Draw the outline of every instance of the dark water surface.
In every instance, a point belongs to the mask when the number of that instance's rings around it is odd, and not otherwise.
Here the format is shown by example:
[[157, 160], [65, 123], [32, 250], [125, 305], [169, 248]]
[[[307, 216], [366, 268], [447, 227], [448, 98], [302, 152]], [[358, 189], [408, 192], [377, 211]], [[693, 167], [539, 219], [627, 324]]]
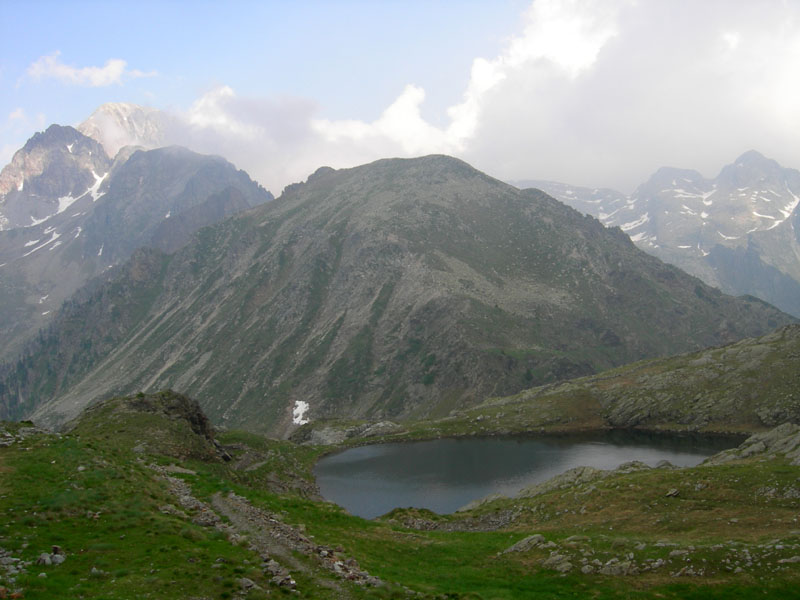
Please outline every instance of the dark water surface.
[[525, 486], [544, 481], [568, 469], [579, 466], [612, 469], [627, 461], [638, 460], [653, 466], [661, 460], [667, 460], [677, 466], [694, 466], [710, 455], [738, 444], [742, 438], [671, 435], [621, 431], [587, 434], [525, 437], [444, 439], [429, 441], [373, 445], [354, 448], [322, 458], [315, 468], [316, 479], [324, 498], [345, 508], [352, 514], [371, 519], [398, 507], [427, 508], [441, 514], [450, 513], [472, 501], [494, 493], [513, 495]]

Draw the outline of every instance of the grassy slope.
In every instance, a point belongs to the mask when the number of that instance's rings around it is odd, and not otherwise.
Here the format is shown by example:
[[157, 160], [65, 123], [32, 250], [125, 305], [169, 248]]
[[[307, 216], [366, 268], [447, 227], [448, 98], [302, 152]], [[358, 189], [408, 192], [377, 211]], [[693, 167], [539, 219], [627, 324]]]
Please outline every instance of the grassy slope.
[[[265, 589], [249, 593], [250, 598], [284, 594], [261, 573], [259, 556], [244, 544], [232, 545], [219, 533], [158, 509], [175, 501], [147, 463], [178, 464], [196, 473], [180, 475], [202, 501], [216, 492], [232, 490], [280, 516], [286, 524], [302, 525], [317, 543], [340, 548], [343, 555], [356, 557], [363, 568], [393, 584], [385, 588], [363, 588], [340, 582], [347, 595], [354, 598], [406, 597], [402, 585], [431, 597], [466, 598], [582, 597], [605, 598], [706, 598], [793, 597], [800, 582], [800, 564], [776, 562], [800, 553], [797, 488], [800, 469], [781, 460], [747, 461], [675, 471], [660, 469], [617, 475], [588, 486], [558, 490], [532, 498], [493, 502], [465, 515], [441, 517], [422, 511], [394, 511], [389, 517], [373, 522], [350, 516], [336, 506], [281, 490], [281, 483], [311, 478], [312, 463], [323, 449], [270, 441], [250, 434], [231, 432], [218, 437], [235, 455], [231, 464], [212, 459], [183, 421], [146, 414], [97, 410], [89, 414], [75, 432], [68, 435], [36, 434], [0, 450], [0, 546], [23, 560], [33, 560], [56, 543], [68, 554], [61, 566], [30, 566], [11, 588], [22, 587], [26, 598], [236, 597], [241, 577], [248, 577]], [[566, 576], [541, 565], [550, 550], [502, 554], [503, 550], [530, 533], [541, 533], [577, 563], [583, 555], [603, 561], [632, 554], [639, 565], [660, 558], [668, 561], [660, 570], [631, 576], [584, 575], [574, 570]], [[302, 598], [340, 597], [324, 585], [332, 577], [301, 556], [309, 570], [294, 573]], [[253, 470], [236, 471], [230, 466], [250, 451], [266, 458]], [[509, 522], [491, 532], [473, 530], [499, 516]], [[670, 575], [689, 565], [705, 573], [700, 577]], [[588, 536], [586, 541], [564, 542], [574, 534]], [[675, 549], [689, 551], [686, 555], [669, 557]], [[664, 496], [672, 487], [679, 490], [677, 497]], [[20, 424], [4, 424], [5, 429], [19, 430]], [[439, 530], [420, 530], [432, 522]], [[751, 565], [747, 567], [744, 550], [750, 553]]]

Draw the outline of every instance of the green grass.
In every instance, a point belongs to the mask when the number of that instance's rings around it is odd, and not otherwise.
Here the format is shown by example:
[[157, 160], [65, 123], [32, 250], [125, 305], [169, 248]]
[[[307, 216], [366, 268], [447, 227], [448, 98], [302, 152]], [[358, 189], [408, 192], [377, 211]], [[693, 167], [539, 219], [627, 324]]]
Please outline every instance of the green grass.
[[[87, 443], [76, 437], [43, 436], [32, 443], [29, 451], [19, 447], [6, 449], [2, 455], [3, 472], [0, 505], [3, 523], [0, 527], [0, 545], [18, 558], [35, 561], [41, 552], [49, 552], [53, 544], [61, 546], [68, 559], [60, 566], [29, 566], [27, 574], [19, 576], [16, 584], [24, 589], [26, 598], [132, 598], [187, 597], [202, 589], [216, 598], [230, 590], [235, 575], [233, 567], [253, 558], [251, 553], [200, 527], [177, 517], [161, 513], [158, 507], [175, 501], [149, 470], [127, 451]], [[219, 569], [210, 569], [219, 555], [230, 559]], [[249, 568], [250, 575], [263, 583], [263, 576]], [[102, 573], [92, 574], [92, 568]]]

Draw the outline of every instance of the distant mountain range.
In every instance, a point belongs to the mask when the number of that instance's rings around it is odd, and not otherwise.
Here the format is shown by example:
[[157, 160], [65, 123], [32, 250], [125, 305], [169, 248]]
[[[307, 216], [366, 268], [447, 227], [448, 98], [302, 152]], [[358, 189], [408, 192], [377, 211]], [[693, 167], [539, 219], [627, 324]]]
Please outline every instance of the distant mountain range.
[[112, 160], [99, 143], [71, 127], [53, 126], [33, 136], [0, 173], [0, 334], [3, 340], [0, 358], [11, 358], [80, 286], [128, 258], [140, 246], [151, 246], [170, 252], [181, 246], [195, 230], [272, 199], [272, 195], [222, 158], [199, 155], [177, 146], [146, 151], [127, 145]]
[[628, 237], [538, 191], [522, 191], [494, 179], [451, 157], [434, 156], [407, 160], [385, 160], [352, 169], [319, 169], [306, 183], [289, 186], [280, 198], [195, 233], [187, 244], [169, 256], [157, 250], [139, 251], [105, 283], [80, 291], [20, 359], [5, 366], [0, 381], [0, 401], [3, 416], [29, 416], [53, 424], [72, 417], [91, 400], [124, 392], [172, 387], [196, 396], [215, 422], [287, 435], [297, 424], [293, 408], [308, 405], [307, 417], [439, 417], [492, 396], [509, 394], [535, 385], [590, 373], [643, 358], [698, 349], [764, 333], [793, 319], [755, 298], [731, 298], [637, 249]]
[[583, 188], [561, 183], [528, 180], [515, 182], [516, 186], [538, 188], [581, 211], [596, 217], [608, 226], [619, 226], [642, 249], [701, 278], [706, 282], [734, 295], [749, 294], [759, 297], [800, 318], [800, 171], [786, 168], [754, 151], [749, 151], [727, 166], [713, 179], [706, 179], [696, 171], [670, 168], [661, 168], [629, 196], [613, 190]]

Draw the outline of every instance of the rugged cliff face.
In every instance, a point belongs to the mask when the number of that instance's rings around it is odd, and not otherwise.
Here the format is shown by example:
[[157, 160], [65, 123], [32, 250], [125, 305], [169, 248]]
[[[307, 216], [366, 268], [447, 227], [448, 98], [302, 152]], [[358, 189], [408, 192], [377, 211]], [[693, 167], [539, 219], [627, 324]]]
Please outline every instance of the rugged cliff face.
[[349, 170], [320, 169], [304, 184], [289, 187], [279, 200], [200, 232], [172, 257], [151, 252], [139, 254], [109, 284], [85, 293], [62, 312], [53, 328], [3, 380], [5, 414], [28, 415], [54, 423], [70, 417], [91, 399], [116, 392], [171, 388], [196, 396], [213, 421], [281, 433], [290, 431], [299, 419], [292, 408], [309, 406], [304, 418], [340, 417], [393, 418], [441, 416], [491, 395], [509, 394], [534, 385], [585, 374], [642, 358], [701, 348], [761, 333], [792, 320], [763, 302], [728, 297], [637, 249], [620, 230], [610, 229], [537, 191], [518, 191], [450, 157], [434, 156], [409, 160], [386, 160]]

